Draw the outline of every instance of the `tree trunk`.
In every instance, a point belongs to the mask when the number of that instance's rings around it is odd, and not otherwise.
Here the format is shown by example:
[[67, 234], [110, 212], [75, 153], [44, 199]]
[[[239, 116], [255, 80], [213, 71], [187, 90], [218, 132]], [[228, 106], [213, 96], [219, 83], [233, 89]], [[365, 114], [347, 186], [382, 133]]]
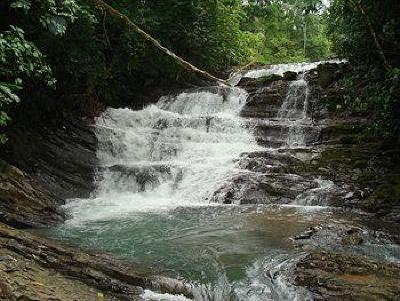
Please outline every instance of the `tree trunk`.
[[95, 4], [99, 8], [118, 18], [127, 25], [129, 29], [139, 34], [143, 38], [149, 42], [154, 46], [167, 55], [175, 60], [176, 64], [177, 63], [185, 69], [199, 75], [203, 78], [220, 83], [225, 83], [226, 81], [218, 78], [212, 75], [206, 71], [200, 69], [188, 62], [167, 48], [163, 46], [160, 42], [144, 31], [137, 25], [133, 22], [125, 15], [120, 12], [109, 5], [102, 0], [88, 0]]
[[366, 22], [370, 32], [372, 36], [380, 57], [385, 67], [388, 71], [392, 69], [392, 68], [386, 57], [383, 49], [379, 41], [371, 21], [369, 17], [365, 11], [361, 3], [361, 0], [355, 0], [354, 2], [358, 10], [364, 18]]

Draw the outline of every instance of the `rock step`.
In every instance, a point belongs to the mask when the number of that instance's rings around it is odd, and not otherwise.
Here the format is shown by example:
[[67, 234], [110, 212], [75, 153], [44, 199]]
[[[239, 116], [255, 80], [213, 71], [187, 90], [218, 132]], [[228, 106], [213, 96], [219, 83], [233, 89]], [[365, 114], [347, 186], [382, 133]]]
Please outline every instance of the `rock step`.
[[100, 168], [101, 172], [98, 175], [97, 181], [99, 182], [105, 178], [112, 178], [114, 181], [107, 181], [108, 184], [112, 183], [112, 186], [102, 187], [101, 183], [98, 189], [127, 191], [134, 192], [150, 191], [158, 187], [161, 183], [179, 176], [180, 170], [179, 168], [173, 175], [172, 166], [165, 164], [137, 164], [132, 166], [122, 165], [115, 165], [108, 167], [104, 167]]

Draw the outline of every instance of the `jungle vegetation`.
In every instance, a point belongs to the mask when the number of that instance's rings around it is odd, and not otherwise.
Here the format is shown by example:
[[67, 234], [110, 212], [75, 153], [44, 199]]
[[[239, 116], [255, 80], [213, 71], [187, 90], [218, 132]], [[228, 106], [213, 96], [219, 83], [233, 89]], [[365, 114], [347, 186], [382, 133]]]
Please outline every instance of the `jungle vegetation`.
[[[400, 3], [396, 0], [331, 0], [167, 0], [159, 1], [137, 0], [106, 0], [105, 2], [132, 21], [166, 47], [188, 62], [219, 77], [227, 77], [227, 72], [250, 63], [266, 64], [318, 60], [336, 57], [348, 58], [358, 71], [344, 82], [349, 87], [358, 86], [354, 95], [349, 95], [349, 102], [357, 111], [374, 110], [386, 128], [391, 126], [399, 98], [400, 28]], [[5, 126], [16, 109], [22, 107], [22, 115], [31, 118], [52, 115], [64, 108], [81, 109], [99, 102], [108, 105], [128, 104], [134, 105], [138, 92], [150, 87], [165, 86], [190, 81], [192, 75], [174, 60], [127, 27], [127, 25], [91, 0], [3, 0], [0, 4], [0, 126]], [[6, 137], [0, 134], [0, 141], [4, 142]]]

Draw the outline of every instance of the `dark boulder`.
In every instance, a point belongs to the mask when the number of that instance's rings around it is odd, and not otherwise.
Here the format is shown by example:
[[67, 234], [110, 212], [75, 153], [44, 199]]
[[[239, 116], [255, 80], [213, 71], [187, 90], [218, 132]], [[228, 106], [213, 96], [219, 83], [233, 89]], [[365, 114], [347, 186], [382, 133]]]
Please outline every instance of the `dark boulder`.
[[284, 80], [291, 81], [293, 81], [297, 79], [297, 74], [298, 76], [297, 72], [289, 71], [288, 71], [284, 73], [283, 76]]
[[72, 119], [48, 125], [47, 124], [28, 126], [23, 124], [12, 127], [7, 134], [8, 142], [4, 145], [0, 147], [0, 157], [6, 161], [22, 170], [28, 174], [44, 187], [56, 195], [61, 198], [87, 197], [94, 190], [94, 183], [93, 181], [95, 169], [98, 165], [96, 156], [97, 140], [93, 129], [88, 122], [79, 119], [73, 120]]

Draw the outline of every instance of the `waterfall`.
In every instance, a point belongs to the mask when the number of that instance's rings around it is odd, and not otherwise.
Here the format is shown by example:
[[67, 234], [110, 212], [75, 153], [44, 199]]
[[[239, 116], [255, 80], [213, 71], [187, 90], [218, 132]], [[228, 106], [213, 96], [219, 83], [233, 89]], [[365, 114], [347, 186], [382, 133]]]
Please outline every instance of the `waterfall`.
[[[264, 67], [259, 69], [253, 70], [248, 71], [241, 75], [244, 77], [253, 78], [257, 78], [261, 77], [275, 74], [276, 75], [280, 75], [282, 76], [285, 72], [290, 71], [298, 73], [304, 73], [313, 69], [317, 68], [319, 64], [326, 63], [340, 63], [347, 62], [346, 60], [332, 59], [334, 60], [323, 61], [308, 63], [299, 63], [283, 64], [271, 65], [266, 68]], [[237, 83], [239, 81], [236, 79]]]
[[286, 97], [278, 113], [278, 118], [285, 119], [305, 119], [307, 114], [307, 110], [309, 94], [309, 89], [307, 81], [304, 78], [304, 74], [300, 75], [298, 80], [293, 81], [290, 83]]
[[[246, 76], [251, 77], [262, 76], [269, 72], [281, 74], [287, 70], [300, 72], [297, 79], [290, 82], [280, 81], [259, 89], [250, 98], [246, 91], [237, 87], [208, 87], [162, 97], [157, 102], [137, 111], [126, 108], [108, 109], [96, 119], [95, 130], [98, 141], [97, 154], [99, 165], [96, 175], [96, 189], [90, 198], [71, 200], [66, 206], [72, 217], [57, 234], [86, 247], [94, 247], [159, 268], [170, 277], [189, 280], [192, 285], [195, 301], [250, 300], [309, 300], [309, 292], [292, 285], [290, 279], [295, 265], [303, 254], [291, 247], [290, 238], [331, 216], [329, 207], [309, 210], [308, 206], [330, 206], [332, 198], [342, 197], [348, 190], [322, 177], [299, 173], [290, 166], [300, 161], [309, 161], [318, 156], [319, 147], [310, 147], [320, 129], [313, 125], [307, 113], [311, 95], [306, 70], [315, 68], [316, 64], [279, 65], [264, 69], [249, 71]], [[146, 288], [141, 297], [156, 300], [189, 300], [185, 297], [166, 294]], [[266, 114], [245, 116], [245, 105]], [[227, 200], [244, 206], [216, 206]], [[275, 87], [288, 90], [283, 100]], [[271, 94], [264, 98], [267, 88]]]
[[[288, 89], [286, 97], [281, 107], [278, 112], [277, 117], [287, 124], [288, 128], [285, 141], [287, 146], [294, 147], [305, 146], [306, 130], [307, 130], [306, 126], [310, 123], [307, 117], [308, 104], [309, 100], [309, 86], [304, 74], [304, 73], [299, 75], [297, 80], [291, 82]], [[281, 136], [286, 136], [283, 132]]]
[[133, 111], [129, 109], [109, 109], [96, 120], [96, 132], [99, 143], [97, 155], [101, 165], [97, 177], [97, 188], [91, 199], [75, 201], [70, 204], [74, 217], [79, 220], [100, 220], [118, 217], [136, 212], [144, 212], [166, 210], [182, 206], [206, 205], [210, 196], [237, 170], [235, 160], [244, 152], [258, 149], [252, 134], [243, 125], [243, 121], [238, 115], [248, 96], [246, 92], [239, 88], [218, 88], [182, 93], [176, 96], [161, 97], [155, 105], [151, 105], [140, 111]]

